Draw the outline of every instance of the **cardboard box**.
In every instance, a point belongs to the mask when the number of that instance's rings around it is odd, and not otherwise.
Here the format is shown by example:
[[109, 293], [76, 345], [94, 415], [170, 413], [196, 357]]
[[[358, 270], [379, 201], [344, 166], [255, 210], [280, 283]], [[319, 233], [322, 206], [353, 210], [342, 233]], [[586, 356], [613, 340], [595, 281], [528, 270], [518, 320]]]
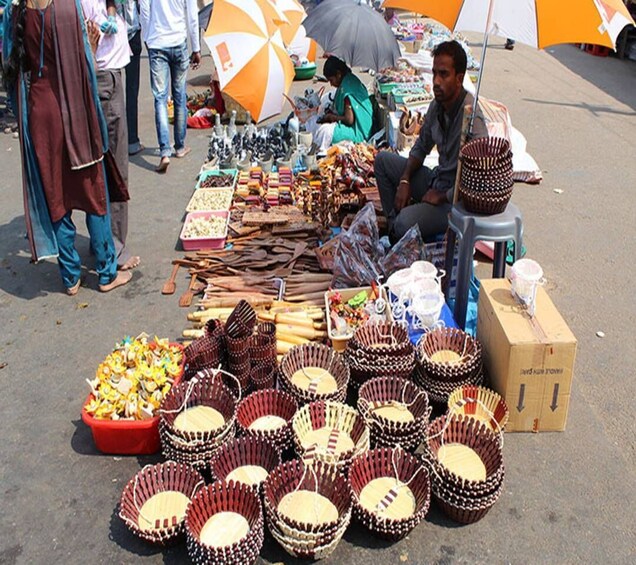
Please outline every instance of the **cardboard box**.
[[505, 431], [564, 431], [568, 412], [577, 341], [543, 288], [539, 286], [537, 293], [535, 318], [531, 318], [511, 294], [510, 284], [507, 279], [481, 280], [478, 308], [478, 321], [477, 336], [483, 347], [485, 368], [490, 376], [492, 388], [505, 398], [510, 411], [510, 418]]

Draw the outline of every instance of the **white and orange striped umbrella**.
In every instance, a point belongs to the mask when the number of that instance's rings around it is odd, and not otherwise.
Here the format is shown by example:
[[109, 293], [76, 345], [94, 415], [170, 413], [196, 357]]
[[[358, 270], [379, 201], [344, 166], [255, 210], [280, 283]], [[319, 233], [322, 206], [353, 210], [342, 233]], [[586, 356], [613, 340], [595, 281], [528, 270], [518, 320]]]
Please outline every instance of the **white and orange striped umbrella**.
[[306, 59], [315, 64], [317, 51], [317, 45], [315, 41], [307, 36], [304, 26], [300, 25], [296, 33], [291, 42], [287, 44], [287, 49], [289, 53], [296, 56], [299, 60]]
[[581, 43], [602, 45], [614, 49], [618, 35], [624, 26], [634, 23], [622, 0], [400, 0], [385, 0], [384, 7], [401, 8], [426, 15], [444, 24], [452, 31], [478, 31], [516, 40], [540, 49], [560, 43]]
[[250, 112], [257, 122], [281, 112], [284, 101], [284, 95], [288, 93], [294, 76], [293, 66], [284, 46], [279, 26], [286, 20], [279, 10], [268, 0], [216, 0], [208, 27], [204, 34], [204, 38], [211, 52], [217, 71], [221, 90]]
[[297, 34], [302, 21], [307, 15], [303, 6], [296, 0], [271, 0], [279, 12], [283, 14], [287, 20], [287, 22], [281, 25], [281, 33], [285, 44], [289, 46]]

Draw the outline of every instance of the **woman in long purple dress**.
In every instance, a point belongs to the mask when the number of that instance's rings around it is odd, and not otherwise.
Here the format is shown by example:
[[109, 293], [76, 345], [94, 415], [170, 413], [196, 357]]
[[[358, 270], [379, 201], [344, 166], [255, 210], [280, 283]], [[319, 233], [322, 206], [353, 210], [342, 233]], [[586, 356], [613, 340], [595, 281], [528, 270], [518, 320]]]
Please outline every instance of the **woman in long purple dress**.
[[68, 293], [74, 295], [80, 287], [81, 261], [74, 244], [76, 231], [71, 215], [73, 210], [84, 210], [95, 258], [100, 291], [106, 292], [131, 280], [131, 272], [118, 272], [110, 224], [104, 159], [107, 143], [97, 97], [91, 53], [81, 12], [75, 0], [20, 0], [5, 17], [5, 78], [14, 101], [20, 127], [25, 213], [33, 260], [57, 256], [63, 283]]

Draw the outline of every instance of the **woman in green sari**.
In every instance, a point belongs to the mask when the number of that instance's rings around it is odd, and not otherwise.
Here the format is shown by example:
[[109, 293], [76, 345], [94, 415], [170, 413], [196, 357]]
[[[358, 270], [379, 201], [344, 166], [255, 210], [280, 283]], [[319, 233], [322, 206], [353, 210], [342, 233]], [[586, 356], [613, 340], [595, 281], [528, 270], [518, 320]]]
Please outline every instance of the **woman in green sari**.
[[324, 64], [323, 73], [331, 85], [337, 88], [332, 106], [319, 121], [320, 126], [315, 133], [315, 142], [320, 150], [324, 150], [331, 145], [342, 141], [365, 142], [371, 138], [373, 119], [373, 107], [367, 90], [363, 83], [354, 75], [349, 67], [341, 60], [331, 55]]

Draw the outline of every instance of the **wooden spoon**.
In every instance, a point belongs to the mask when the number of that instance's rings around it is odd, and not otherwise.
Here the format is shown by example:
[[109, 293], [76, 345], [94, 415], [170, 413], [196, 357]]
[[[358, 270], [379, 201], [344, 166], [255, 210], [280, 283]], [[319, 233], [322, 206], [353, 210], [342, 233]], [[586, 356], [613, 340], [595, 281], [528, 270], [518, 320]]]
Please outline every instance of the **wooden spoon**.
[[178, 271], [181, 265], [180, 263], [176, 263], [173, 267], [171, 274], [168, 280], [164, 284], [161, 291], [163, 295], [170, 295], [175, 293], [176, 289], [176, 282], [175, 282]]

